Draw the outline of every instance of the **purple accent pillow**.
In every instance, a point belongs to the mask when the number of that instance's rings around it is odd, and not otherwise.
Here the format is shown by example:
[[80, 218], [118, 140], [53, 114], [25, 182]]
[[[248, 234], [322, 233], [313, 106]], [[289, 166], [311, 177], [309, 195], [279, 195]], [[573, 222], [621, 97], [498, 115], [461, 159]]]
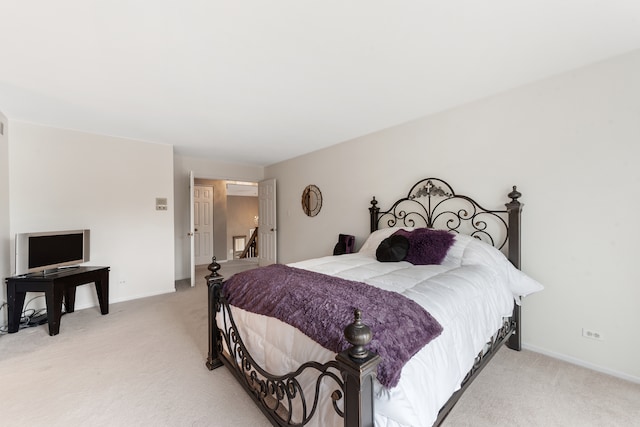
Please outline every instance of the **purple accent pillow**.
[[404, 260], [416, 265], [422, 265], [441, 264], [445, 257], [449, 249], [454, 244], [455, 236], [446, 230], [436, 230], [425, 228], [419, 228], [411, 231], [399, 230], [393, 235], [401, 235], [406, 237], [409, 242], [409, 248], [406, 256]]

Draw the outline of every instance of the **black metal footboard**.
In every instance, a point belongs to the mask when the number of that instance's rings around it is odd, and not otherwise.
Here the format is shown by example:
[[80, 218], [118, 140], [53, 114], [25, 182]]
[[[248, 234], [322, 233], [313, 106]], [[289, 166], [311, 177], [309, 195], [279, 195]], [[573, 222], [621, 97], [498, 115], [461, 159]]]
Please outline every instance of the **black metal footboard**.
[[[209, 309], [209, 354], [206, 365], [210, 370], [226, 365], [272, 424], [278, 426], [305, 426], [316, 413], [320, 400], [328, 397], [321, 394], [322, 383], [334, 391], [330, 393], [333, 409], [339, 417], [343, 418], [345, 427], [358, 427], [373, 426], [373, 380], [381, 357], [369, 351], [364, 347], [371, 341], [371, 330], [361, 322], [361, 313], [356, 309], [354, 322], [345, 328], [345, 338], [353, 345], [349, 349], [337, 355], [336, 359], [323, 364], [312, 361], [302, 364], [296, 371], [281, 375], [274, 375], [262, 367], [247, 350], [233, 318], [228, 304], [221, 290], [222, 276], [208, 276]], [[316, 382], [313, 395], [306, 395], [302, 383]]]

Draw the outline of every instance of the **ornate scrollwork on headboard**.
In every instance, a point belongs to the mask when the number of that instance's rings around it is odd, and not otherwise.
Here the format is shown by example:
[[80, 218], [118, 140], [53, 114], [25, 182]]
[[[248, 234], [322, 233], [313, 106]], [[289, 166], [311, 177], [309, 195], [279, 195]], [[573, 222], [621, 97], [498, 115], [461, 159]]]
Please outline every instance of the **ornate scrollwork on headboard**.
[[513, 209], [510, 204], [517, 204], [519, 213], [520, 204], [517, 200], [520, 196], [515, 187], [509, 195], [512, 200], [505, 210], [490, 210], [483, 207], [470, 197], [462, 195], [457, 195], [448, 183], [438, 178], [427, 178], [418, 182], [412, 187], [407, 196], [396, 201], [389, 210], [380, 212], [374, 196], [370, 209], [371, 215], [371, 232], [383, 227], [423, 227], [443, 229], [473, 236], [500, 249], [504, 247], [509, 239], [509, 231], [511, 220], [508, 216]]

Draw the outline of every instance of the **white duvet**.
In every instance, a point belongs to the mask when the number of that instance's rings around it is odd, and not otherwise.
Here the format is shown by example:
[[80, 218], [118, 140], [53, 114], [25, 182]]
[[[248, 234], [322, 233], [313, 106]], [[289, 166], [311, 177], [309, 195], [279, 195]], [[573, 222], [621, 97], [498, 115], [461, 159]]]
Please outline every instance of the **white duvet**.
[[[388, 290], [399, 292], [423, 306], [443, 327], [443, 333], [419, 351], [403, 368], [399, 384], [389, 390], [376, 382], [375, 391], [375, 422], [377, 427], [431, 426], [436, 419], [439, 410], [459, 386], [478, 354], [503, 323], [503, 318], [512, 315], [514, 302], [523, 296], [542, 289], [541, 285], [519, 271], [495, 248], [468, 236], [457, 235], [454, 245], [450, 248], [442, 265], [415, 266], [406, 262], [380, 263], [375, 258], [375, 251], [379, 243], [397, 229], [384, 229], [372, 234], [359, 253], [325, 257], [291, 264], [291, 266], [362, 282]], [[335, 358], [335, 354], [319, 345], [296, 329], [276, 319], [255, 314], [232, 307], [232, 312], [244, 341], [253, 357], [270, 372], [280, 374], [292, 371], [305, 361], [314, 360], [324, 363]], [[342, 419], [337, 416], [329, 404], [318, 409], [315, 422], [309, 425], [325, 427], [341, 425]], [[333, 384], [324, 384], [324, 392], [329, 393], [335, 388]], [[313, 395], [313, 388], [310, 384], [304, 393]]]

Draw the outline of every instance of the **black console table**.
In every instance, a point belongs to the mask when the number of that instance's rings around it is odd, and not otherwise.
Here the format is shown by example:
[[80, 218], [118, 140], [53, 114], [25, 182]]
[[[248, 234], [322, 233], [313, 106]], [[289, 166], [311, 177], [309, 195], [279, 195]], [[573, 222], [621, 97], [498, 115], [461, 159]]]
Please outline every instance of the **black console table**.
[[17, 333], [23, 308], [26, 292], [45, 292], [47, 316], [49, 327], [49, 335], [53, 336], [59, 333], [62, 304], [64, 298], [66, 312], [71, 314], [74, 310], [76, 291], [77, 286], [94, 282], [102, 315], [108, 314], [109, 294], [109, 267], [90, 267], [83, 266], [79, 267], [64, 268], [54, 272], [45, 274], [39, 273], [25, 274], [6, 278], [8, 304], [8, 333]]

